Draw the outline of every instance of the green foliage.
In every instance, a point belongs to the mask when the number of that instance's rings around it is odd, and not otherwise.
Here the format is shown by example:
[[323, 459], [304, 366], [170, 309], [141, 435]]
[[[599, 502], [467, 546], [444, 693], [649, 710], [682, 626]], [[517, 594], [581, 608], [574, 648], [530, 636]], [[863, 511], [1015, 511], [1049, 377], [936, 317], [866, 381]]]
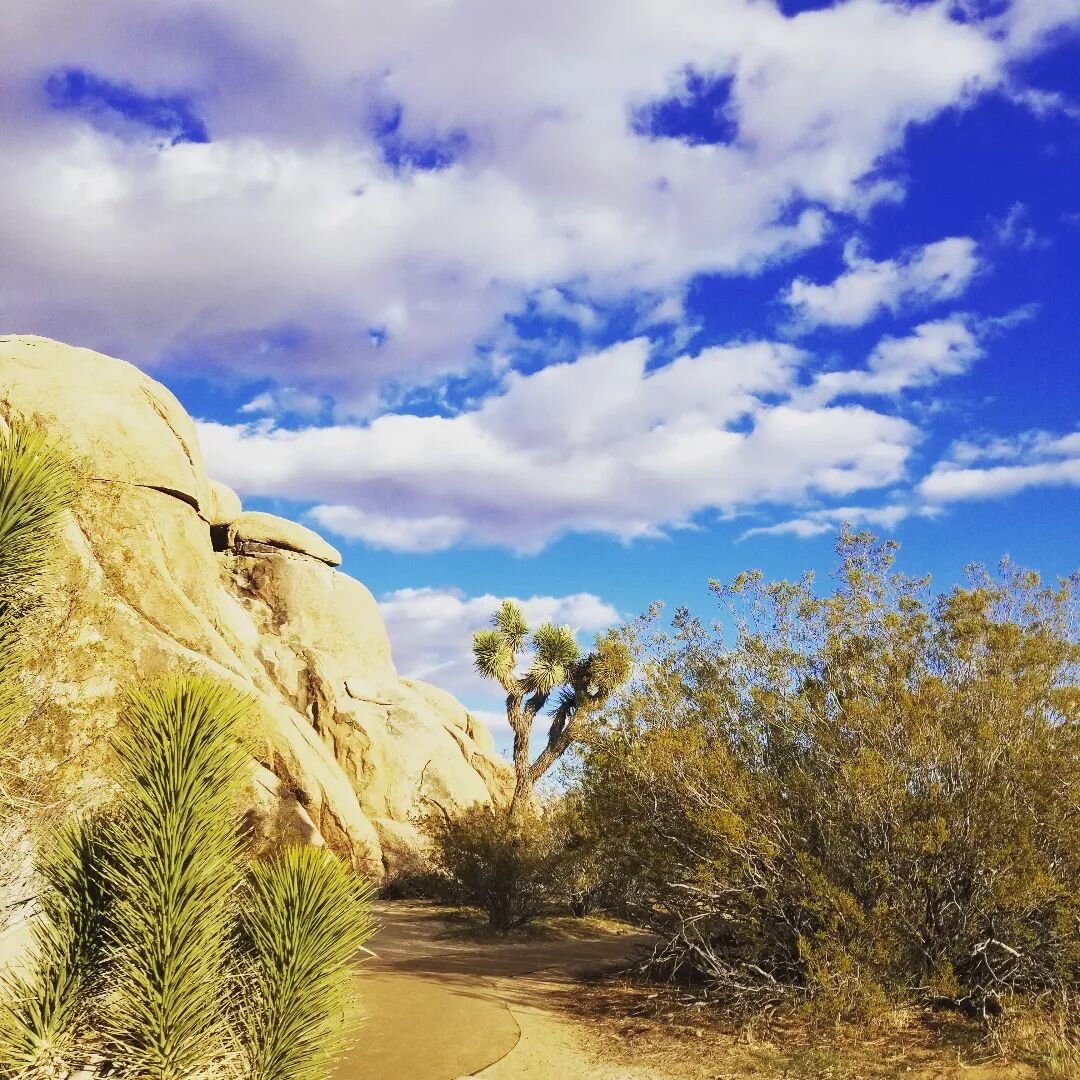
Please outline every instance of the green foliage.
[[548, 822], [558, 840], [562, 853], [559, 878], [563, 896], [572, 914], [578, 917], [587, 916], [600, 907], [618, 908], [621, 900], [613, 886], [618, 878], [604, 863], [605, 851], [599, 841], [578, 791], [571, 789], [547, 807]]
[[171, 1080], [197, 1075], [221, 1057], [225, 1038], [222, 1003], [229, 998], [226, 964], [233, 928], [233, 897], [242, 872], [235, 806], [247, 756], [239, 739], [251, 702], [229, 686], [205, 677], [179, 675], [131, 692], [115, 744], [122, 787], [118, 811], [123, 827], [117, 829], [104, 876], [114, 904], [109, 943], [113, 991], [107, 998], [105, 1023], [117, 1060], [132, 1074]]
[[610, 729], [588, 749], [581, 775], [586, 811], [613, 871], [637, 897], [640, 916], [664, 935], [655, 966], [718, 995], [755, 1006], [792, 995], [834, 1012], [857, 1013], [892, 995], [914, 993], [981, 1002], [996, 995], [1076, 986], [1080, 978], [1080, 716], [1077, 578], [1049, 586], [1006, 563], [996, 578], [976, 568], [968, 586], [934, 597], [927, 580], [906, 578], [892, 569], [895, 546], [862, 534], [844, 533], [835, 591], [818, 596], [812, 579], [769, 584], [757, 572], [712, 588], [726, 608], [725, 621], [711, 629], [680, 610], [671, 634], [657, 634], [637, 650], [641, 674], [609, 713]]
[[547, 695], [569, 679], [572, 667], [580, 658], [580, 652], [572, 632], [568, 627], [543, 624], [533, 635], [533, 658], [525, 678], [527, 691]]
[[[629, 676], [632, 665], [628, 648], [616, 632], [598, 637], [594, 651], [583, 657], [570, 627], [543, 624], [529, 637], [529, 629], [521, 607], [513, 601], [506, 599], [492, 617], [493, 629], [478, 630], [473, 637], [474, 666], [481, 676], [498, 681], [507, 692], [506, 706], [508, 721], [514, 736], [515, 789], [511, 809], [516, 815], [528, 804], [536, 784], [571, 745], [587, 733], [587, 722]], [[535, 719], [553, 695], [557, 694], [546, 744], [535, 760], [530, 760], [530, 744]], [[516, 671], [528, 644], [532, 650], [524, 675]]]
[[4, 739], [22, 718], [26, 702], [21, 691], [21, 673], [26, 660], [26, 639], [24, 622], [38, 601], [40, 585], [53, 555], [62, 514], [74, 501], [77, 477], [69, 461], [50, 444], [46, 435], [20, 420], [12, 420], [4, 433], [0, 434], [0, 740]]
[[76, 478], [69, 461], [50, 444], [47, 434], [14, 419], [0, 438], [0, 601], [6, 606], [19, 605], [28, 586], [37, 582], [48, 567], [61, 515], [72, 504], [76, 489]]
[[181, 674], [131, 692], [114, 742], [121, 792], [108, 813], [69, 825], [57, 835], [41, 860], [41, 918], [35, 925], [38, 949], [34, 968], [26, 978], [9, 980], [0, 1019], [0, 1075], [53, 1077], [59, 1068], [84, 1064], [95, 1055], [111, 1060], [115, 1075], [133, 1080], [188, 1080], [234, 1076], [242, 1060], [245, 1080], [304, 1080], [325, 1075], [337, 1032], [333, 1018], [345, 999], [345, 965], [372, 929], [366, 908], [370, 893], [330, 852], [312, 848], [287, 849], [276, 861], [247, 868], [236, 809], [241, 780], [249, 758], [241, 740], [252, 703], [235, 689], [205, 677]]
[[527, 622], [519, 605], [508, 599], [503, 601], [492, 620], [495, 626], [499, 637], [511, 654], [517, 654], [524, 646], [529, 633]]
[[486, 912], [491, 927], [504, 933], [533, 921], [552, 900], [561, 896], [566, 852], [553, 822], [528, 808], [512, 816], [506, 808], [495, 808], [477, 804], [455, 815], [431, 814], [425, 821], [425, 830], [432, 843], [432, 864], [446, 879], [459, 902], [479, 907]]
[[245, 1056], [252, 1080], [321, 1080], [341, 1044], [340, 1015], [348, 1004], [347, 964], [374, 931], [368, 911], [371, 891], [327, 850], [313, 847], [293, 847], [271, 861], [254, 865], [241, 897], [240, 920], [250, 970], [242, 1026]]
[[[9, 755], [9, 740], [27, 711], [23, 674], [29, 651], [28, 623], [42, 599], [44, 580], [55, 551], [62, 514], [74, 502], [77, 475], [68, 460], [50, 444], [45, 434], [14, 418], [0, 435], [0, 755]], [[78, 1018], [78, 988], [87, 971], [81, 934], [92, 922], [86, 906], [97, 885], [78, 873], [92, 839], [89, 825], [61, 832], [38, 866], [43, 880], [41, 905], [50, 916], [50, 925], [37, 927], [38, 970], [32, 977], [5, 979], [5, 1003], [0, 1013], [0, 1070], [29, 1073], [35, 1068], [50, 1068], [61, 1056], [73, 1036]], [[13, 807], [5, 776], [0, 784], [0, 813], [6, 816]], [[44, 993], [33, 993], [39, 982]]]
[[39, 895], [40, 918], [32, 925], [35, 942], [33, 968], [29, 974], [5, 979], [3, 1004], [0, 1008], [0, 1075], [48, 1075], [68, 1062], [88, 1019], [88, 1003], [101, 988], [102, 938], [106, 915], [106, 899], [101, 871], [107, 848], [107, 832], [102, 817], [76, 819], [57, 831], [39, 857], [38, 871], [41, 883]]

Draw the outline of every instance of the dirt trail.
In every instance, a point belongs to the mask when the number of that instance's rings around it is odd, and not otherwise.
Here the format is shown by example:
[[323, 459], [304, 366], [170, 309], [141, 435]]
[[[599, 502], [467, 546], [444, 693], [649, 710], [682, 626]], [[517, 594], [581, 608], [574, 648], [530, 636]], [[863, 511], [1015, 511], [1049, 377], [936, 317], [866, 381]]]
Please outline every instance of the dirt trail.
[[356, 982], [362, 1020], [356, 1041], [333, 1074], [335, 1080], [447, 1080], [476, 1075], [497, 1080], [538, 1077], [583, 1080], [639, 1080], [635, 1073], [590, 1070], [573, 1036], [573, 1026], [544, 1011], [545, 986], [627, 959], [644, 939], [609, 933], [583, 939], [497, 942], [482, 944], [448, 935], [449, 925], [421, 905], [397, 903], [376, 905], [380, 931], [371, 946], [377, 957], [364, 964]]
[[371, 946], [378, 956], [362, 965], [356, 981], [360, 1021], [354, 1045], [333, 1074], [333, 1080], [774, 1080], [863, 1080], [902, 1077], [919, 1080], [1035, 1080], [1036, 1070], [1028, 1065], [962, 1065], [955, 1047], [921, 1048], [900, 1034], [860, 1043], [802, 1045], [781, 1035], [765, 1040], [664, 1020], [638, 1020], [626, 1010], [627, 1000], [606, 1003], [607, 983], [582, 986], [581, 978], [632, 956], [649, 939], [611, 933], [575, 922], [574, 938], [470, 940], [443, 914], [422, 904], [397, 903], [376, 905], [381, 929]]

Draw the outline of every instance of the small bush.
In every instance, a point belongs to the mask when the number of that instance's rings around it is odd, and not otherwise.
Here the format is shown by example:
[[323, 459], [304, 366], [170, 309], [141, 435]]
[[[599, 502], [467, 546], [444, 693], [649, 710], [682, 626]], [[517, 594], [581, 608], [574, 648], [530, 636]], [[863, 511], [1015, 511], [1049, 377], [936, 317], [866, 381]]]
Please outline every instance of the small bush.
[[505, 933], [531, 922], [562, 894], [566, 853], [552, 821], [531, 810], [511, 816], [507, 809], [476, 805], [454, 815], [432, 815], [425, 820], [425, 830], [432, 843], [432, 863], [459, 902], [483, 908], [493, 929]]
[[378, 899], [393, 901], [432, 901], [437, 903], [450, 904], [456, 902], [457, 891], [453, 883], [447, 880], [446, 876], [434, 868], [426, 858], [418, 857], [415, 861], [400, 867], [384, 880], [378, 891]]

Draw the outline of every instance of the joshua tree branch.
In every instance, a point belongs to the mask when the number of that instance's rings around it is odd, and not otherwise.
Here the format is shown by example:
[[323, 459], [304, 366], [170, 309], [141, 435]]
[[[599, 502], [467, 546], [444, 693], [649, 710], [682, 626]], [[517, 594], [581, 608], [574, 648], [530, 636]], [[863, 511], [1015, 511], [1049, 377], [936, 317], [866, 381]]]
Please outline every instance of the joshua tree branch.
[[529, 722], [530, 730], [535, 717], [543, 708], [549, 697], [549, 693], [537, 691], [531, 697], [526, 700], [524, 708], [525, 716]]
[[603, 703], [603, 699], [586, 697], [583, 701], [575, 703], [565, 721], [556, 729], [557, 720], [552, 724], [547, 744], [529, 768], [529, 778], [531, 785], [535, 785], [571, 745], [580, 738], [587, 726], [588, 717], [599, 709]]

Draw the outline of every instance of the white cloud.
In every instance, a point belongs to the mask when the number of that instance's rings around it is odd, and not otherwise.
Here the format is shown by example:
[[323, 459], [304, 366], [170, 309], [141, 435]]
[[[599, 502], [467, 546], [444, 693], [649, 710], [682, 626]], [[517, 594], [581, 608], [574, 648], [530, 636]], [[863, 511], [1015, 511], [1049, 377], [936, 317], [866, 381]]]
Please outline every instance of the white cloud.
[[[502, 0], [335, 4], [105, 0], [82, 12], [63, 0], [16, 0], [0, 46], [0, 136], [13, 167], [0, 173], [0, 293], [8, 323], [128, 354], [142, 363], [191, 365], [196, 345], [235, 374], [292, 381], [300, 361], [311, 392], [329, 392], [363, 412], [387, 380], [421, 382], [474, 363], [473, 348], [528, 296], [573, 282], [580, 301], [676, 290], [694, 273], [740, 272], [821, 241], [831, 212], [860, 211], [898, 194], [898, 180], [878, 175], [883, 156], [902, 145], [906, 130], [1003, 83], [1010, 58], [1033, 49], [1073, 14], [1066, 0], [1016, 4], [1008, 24], [953, 21], [943, 3], [912, 5], [856, 0], [785, 19], [775, 5], [751, 0], [604, 0], [508, 5]], [[49, 111], [40, 90], [47, 73], [72, 64], [150, 94], [187, 94], [213, 137], [208, 145], [178, 144], [91, 125], [79, 111]], [[733, 144], [704, 146], [634, 134], [627, 118], [635, 107], [679, 89], [686, 67], [733, 80], [729, 111], [738, 128]], [[420, 173], [387, 165], [371, 135], [371, 111], [392, 101], [402, 105], [401, 137], [424, 141], [464, 131], [469, 153], [445, 170]]]
[[911, 509], [903, 504], [876, 508], [853, 506], [813, 510], [799, 517], [769, 526], [751, 528], [741, 535], [740, 541], [756, 536], [794, 536], [801, 539], [807, 539], [828, 533], [834, 535], [845, 522], [855, 527], [866, 526], [890, 531], [911, 514]]
[[964, 373], [984, 353], [978, 337], [962, 316], [953, 317], [921, 324], [904, 338], [884, 337], [868, 358], [866, 369], [830, 372], [818, 375], [798, 399], [806, 404], [823, 405], [845, 395], [871, 396], [894, 395], [909, 389], [932, 385], [943, 378]]
[[1080, 486], [1080, 431], [1061, 436], [1033, 430], [1011, 438], [989, 439], [982, 443], [962, 442], [955, 445], [949, 457], [935, 466], [919, 485], [918, 492], [932, 506], [961, 501], [970, 501], [1004, 497], [1032, 487], [1063, 486]]
[[907, 252], [900, 259], [876, 261], [863, 255], [858, 241], [849, 241], [844, 250], [844, 261], [849, 269], [829, 284], [815, 284], [801, 278], [794, 281], [781, 299], [794, 311], [794, 330], [807, 331], [821, 325], [848, 327], [861, 326], [886, 310], [896, 313], [903, 307], [953, 299], [962, 294], [980, 266], [975, 241], [967, 237], [952, 237]]
[[270, 391], [264, 391], [240, 407], [239, 412], [243, 414], [263, 414], [272, 416], [295, 415], [308, 419], [316, 419], [324, 410], [327, 404], [321, 397], [286, 386]]
[[637, 339], [529, 375], [509, 374], [502, 394], [485, 399], [477, 408], [453, 417], [384, 415], [363, 426], [340, 425], [292, 430], [269, 425], [198, 425], [210, 471], [247, 496], [269, 496], [316, 503], [314, 520], [339, 534], [401, 550], [438, 550], [460, 542], [497, 544], [533, 551], [567, 531], [604, 533], [626, 540], [689, 524], [703, 510], [730, 512], [765, 503], [801, 500], [813, 495], [837, 498], [898, 482], [919, 433], [909, 422], [854, 405], [825, 406], [784, 401], [795, 387], [804, 354], [790, 345], [765, 342], [710, 348], [648, 371], [649, 343]]
[[[468, 598], [461, 590], [440, 588], [406, 588], [382, 596], [378, 603], [390, 636], [396, 665], [403, 676], [428, 681], [448, 690], [472, 708], [473, 703], [481, 703], [481, 717], [496, 732], [506, 727], [505, 714], [498, 710], [504, 694], [474, 672], [470, 644], [473, 632], [489, 625], [489, 618], [504, 598], [488, 594]], [[622, 621], [618, 610], [592, 593], [579, 593], [560, 597], [540, 596], [518, 599], [532, 628], [546, 622], [569, 626], [578, 634], [581, 645], [587, 649], [594, 633]]]
[[832, 507], [825, 510], [812, 510], [789, 521], [747, 529], [739, 539], [747, 540], [753, 537], [768, 537], [793, 536], [803, 540], [821, 536], [827, 532], [832, 535], [845, 523], [857, 527], [866, 525], [878, 529], [893, 529], [913, 512], [904, 505], [892, 505], [892, 507]]
[[1000, 246], [1016, 248], [1022, 251], [1045, 249], [1051, 245], [1050, 239], [1042, 236], [1032, 226], [1030, 212], [1024, 203], [1015, 202], [1003, 217], [990, 220], [994, 238]]

